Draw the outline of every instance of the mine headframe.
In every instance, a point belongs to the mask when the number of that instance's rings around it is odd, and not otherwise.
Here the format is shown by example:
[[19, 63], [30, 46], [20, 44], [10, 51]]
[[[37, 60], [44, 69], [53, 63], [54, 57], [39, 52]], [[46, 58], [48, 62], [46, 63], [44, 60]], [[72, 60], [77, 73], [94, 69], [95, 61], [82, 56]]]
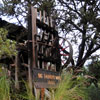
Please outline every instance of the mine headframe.
[[31, 7], [30, 13], [29, 15], [30, 19], [29, 17], [29, 22], [28, 26], [29, 32], [28, 38], [29, 44], [29, 54], [30, 52], [29, 56], [32, 56], [33, 61], [30, 63], [32, 63], [32, 67], [34, 68], [50, 70], [59, 71], [60, 69], [61, 64], [61, 60], [59, 46], [59, 41], [58, 32], [54, 29], [52, 21], [52, 18], [50, 17], [46, 17], [46, 15], [45, 11], [41, 12], [42, 11], [38, 12], [37, 11], [35, 8]]
[[28, 38], [29, 44], [29, 52], [30, 50], [29, 54], [30, 58], [32, 55], [32, 61], [31, 63], [33, 68], [43, 69], [50, 70], [58, 71], [58, 73], [61, 69], [61, 66], [66, 67], [72, 59], [72, 56], [73, 52], [71, 44], [69, 43], [67, 39], [59, 37], [58, 34], [58, 33], [53, 25], [53, 21], [52, 18], [47, 16], [44, 10], [42, 13], [41, 11], [37, 12], [37, 11], [38, 10], [33, 7], [31, 7], [29, 14], [29, 22], [28, 26], [29, 32]]

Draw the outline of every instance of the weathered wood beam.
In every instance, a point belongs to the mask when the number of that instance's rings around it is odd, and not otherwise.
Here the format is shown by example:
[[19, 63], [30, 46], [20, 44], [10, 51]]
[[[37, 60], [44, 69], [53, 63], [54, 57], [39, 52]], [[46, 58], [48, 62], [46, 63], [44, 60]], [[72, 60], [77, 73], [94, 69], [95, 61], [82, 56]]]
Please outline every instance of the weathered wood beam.
[[[6, 28], [8, 31], [8, 36], [6, 36], [10, 39], [17, 40], [15, 41], [20, 41], [27, 40], [27, 36], [28, 32], [27, 29], [21, 26], [16, 25], [12, 23], [6, 22], [8, 21], [2, 20], [0, 17], [0, 28]], [[52, 34], [57, 35], [58, 33], [54, 28], [49, 26], [43, 22], [38, 19], [36, 19], [36, 23], [39, 29], [40, 27], [41, 29], [47, 31], [45, 32], [50, 32]]]
[[28, 64], [24, 63], [21, 64], [21, 65], [28, 68]]
[[21, 26], [16, 25], [12, 23], [6, 22], [8, 21], [2, 20], [0, 17], [0, 28], [6, 28], [8, 32], [7, 38], [18, 41], [22, 41], [26, 39], [27, 39], [27, 29]]
[[20, 65], [19, 58], [19, 54], [17, 54], [15, 58], [15, 88], [19, 90], [19, 69]]
[[36, 21], [37, 26], [42, 29], [46, 31], [48, 34], [48, 32], [55, 35], [55, 37], [58, 33], [54, 28], [49, 26], [45, 23], [41, 21], [38, 19]]

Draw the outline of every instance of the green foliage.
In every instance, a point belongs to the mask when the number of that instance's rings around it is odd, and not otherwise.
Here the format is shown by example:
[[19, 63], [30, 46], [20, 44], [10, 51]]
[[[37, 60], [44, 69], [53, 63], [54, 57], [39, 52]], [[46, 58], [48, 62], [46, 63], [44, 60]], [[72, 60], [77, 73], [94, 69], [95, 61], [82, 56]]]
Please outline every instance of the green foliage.
[[98, 81], [100, 78], [100, 61], [97, 60], [97, 61], [90, 62], [92, 63], [88, 65], [88, 70], [89, 68], [88, 74], [91, 74], [89, 75], [94, 76]]
[[[22, 25], [22, 20], [24, 23], [27, 19], [28, 9], [32, 4], [35, 8], [36, 6], [38, 9], [43, 11], [44, 9], [48, 15], [52, 15], [50, 14], [55, 15], [53, 14], [55, 5], [55, 0], [22, 0], [24, 1], [20, 0], [2, 0], [3, 4], [1, 8], [0, 9], [0, 13], [3, 17], [5, 15], [11, 18], [12, 17], [17, 19], [19, 23], [17, 23]], [[20, 18], [21, 17], [23, 18]]]
[[10, 100], [10, 82], [6, 75], [7, 73], [6, 72], [8, 71], [4, 70], [4, 71], [0, 69], [0, 100]]
[[26, 94], [27, 100], [35, 100], [35, 98], [33, 94], [28, 85], [29, 84], [25, 82], [26, 92], [27, 96]]
[[88, 80], [83, 76], [73, 76], [72, 74], [68, 73], [66, 74], [65, 74], [63, 79], [59, 85], [59, 86], [56, 91], [55, 94], [55, 100], [99, 100], [100, 98], [100, 94], [99, 96], [100, 92], [100, 88], [96, 88], [95, 85], [91, 84], [93, 85], [87, 86], [88, 82]]
[[[27, 20], [28, 9], [32, 4], [35, 8], [36, 7], [41, 10], [45, 10], [49, 16], [50, 15], [53, 16], [54, 20], [54, 22], [59, 29], [59, 33], [61, 33], [63, 32], [62, 36], [69, 38], [70, 41], [79, 46], [75, 50], [75, 52], [79, 52], [74, 56], [78, 56], [74, 58], [78, 58], [76, 62], [76, 66], [78, 66], [82, 67], [87, 59], [97, 50], [99, 49], [99, 46], [97, 45], [100, 45], [99, 40], [100, 40], [99, 36], [100, 30], [100, 15], [99, 17], [100, 9], [100, 0], [79, 0], [2, 0], [3, 2], [2, 8], [1, 6], [0, 8], [0, 12], [3, 12], [2, 16], [3, 15], [16, 17], [20, 25], [21, 24], [22, 26], [23, 19]], [[66, 36], [68, 33], [68, 37]]]
[[83, 100], [89, 100], [88, 97], [88, 96], [85, 91], [85, 88], [83, 82], [84, 84], [85, 80], [84, 78], [79, 76], [80, 77], [75, 77], [75, 80], [72, 74], [71, 76], [70, 72], [69, 74], [68, 72], [65, 76], [64, 74], [64, 78], [59, 85], [59, 86], [55, 94], [55, 100], [74, 100], [83, 99], [81, 100], [85, 99]]
[[[87, 80], [88, 79], [86, 79], [82, 76], [73, 76], [71, 73], [67, 72], [67, 73], [62, 75], [62, 80], [57, 89], [55, 92], [55, 100], [100, 100], [100, 82], [99, 85], [98, 89], [97, 87], [96, 89], [95, 85], [91, 84], [88, 88], [86, 84]], [[0, 68], [0, 100], [36, 100], [32, 93], [31, 92], [28, 86], [27, 82], [24, 82], [25, 88], [25, 90], [20, 92], [13, 90], [15, 88], [9, 88], [12, 86], [10, 86], [12, 83], [6, 75], [7, 75], [7, 69], [5, 72], [5, 69], [1, 70]]]
[[88, 95], [91, 99], [89, 100], [100, 100], [100, 85], [97, 89], [93, 84], [89, 87], [88, 88], [86, 92], [88, 93]]
[[16, 91], [15, 89], [11, 89], [12, 93], [11, 91], [11, 95], [10, 93], [12, 99], [17, 100], [35, 100], [35, 98], [32, 92], [29, 88], [28, 83], [24, 81], [23, 83], [24, 87], [24, 89], [17, 91], [19, 90]]
[[0, 28], [0, 58], [5, 57], [3, 56], [7, 56], [11, 57], [15, 55], [16, 55], [17, 51], [16, 50], [16, 42], [9, 39], [7, 39], [7, 32], [8, 34], [7, 30], [6, 30], [2, 28]]
[[33, 94], [30, 90], [28, 86], [27, 82], [24, 82], [25, 87], [25, 91], [16, 91], [14, 87], [13, 88], [14, 82], [10, 81], [10, 79], [11, 78], [7, 77], [7, 69], [0, 69], [0, 100], [35, 100], [35, 98]]
[[41, 1], [39, 1], [40, 3], [40, 5], [38, 5], [39, 10], [40, 10], [44, 11], [42, 10], [47, 11], [45, 12], [49, 15], [47, 16], [53, 15], [53, 13], [55, 5], [55, 0], [49, 0], [51, 1], [45, 0]]

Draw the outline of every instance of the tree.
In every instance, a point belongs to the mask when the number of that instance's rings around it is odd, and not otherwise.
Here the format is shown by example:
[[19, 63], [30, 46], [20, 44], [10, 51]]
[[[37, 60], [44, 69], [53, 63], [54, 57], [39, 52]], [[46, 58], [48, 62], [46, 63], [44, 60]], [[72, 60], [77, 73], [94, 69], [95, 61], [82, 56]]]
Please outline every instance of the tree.
[[51, 1], [47, 0], [2, 0], [3, 4], [1, 4], [0, 10], [0, 14], [4, 16], [7, 16], [12, 18], [16, 18], [18, 20], [18, 24], [22, 25], [23, 27], [22, 22], [28, 21], [27, 20], [28, 10], [30, 6], [33, 6], [38, 8], [38, 10], [43, 10], [41, 11], [45, 10], [48, 15], [54, 14], [53, 13], [55, 5], [55, 1], [54, 3], [55, 0], [49, 0]]
[[[77, 44], [78, 48], [78, 52], [76, 64], [77, 67], [81, 68], [89, 57], [98, 50], [100, 49], [100, 28], [99, 30], [100, 24], [100, 15], [99, 17], [100, 9], [100, 1], [98, 0], [65, 0], [57, 0], [59, 5], [57, 6], [59, 6], [57, 10], [59, 14], [60, 14], [58, 18], [59, 28], [62, 29], [61, 32], [63, 31], [63, 33], [65, 36], [65, 37], [69, 36], [70, 37], [71, 35], [71, 39], [72, 43]], [[59, 8], [60, 7], [62, 8]]]

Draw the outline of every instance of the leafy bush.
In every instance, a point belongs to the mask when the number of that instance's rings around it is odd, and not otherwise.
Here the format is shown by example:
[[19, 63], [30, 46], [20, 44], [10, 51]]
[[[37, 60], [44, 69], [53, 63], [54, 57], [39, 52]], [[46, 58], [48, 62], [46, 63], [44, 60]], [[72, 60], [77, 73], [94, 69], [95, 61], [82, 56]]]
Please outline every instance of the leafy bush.
[[59, 86], [55, 93], [55, 100], [100, 100], [100, 94], [99, 96], [100, 92], [100, 88], [96, 88], [94, 84], [91, 84], [91, 86], [88, 82], [88, 78], [87, 80], [84, 76], [74, 76], [71, 74], [67, 72], [64, 76], [63, 74], [63, 79], [59, 85]]
[[9, 78], [7, 76], [7, 70], [5, 69], [1, 70], [3, 69], [0, 69], [0, 100], [35, 100], [35, 98], [33, 94], [30, 90], [28, 86], [27, 82], [24, 82], [25, 87], [25, 91], [18, 91], [14, 89], [16, 88], [11, 88], [12, 86], [11, 85], [15, 83], [13, 82], [11, 82]]
[[88, 95], [91, 99], [89, 100], [100, 100], [100, 87], [96, 88], [93, 84], [89, 87], [88, 86], [87, 93], [88, 91]]
[[74, 76], [69, 73], [67, 73], [67, 74], [63, 76], [63, 79], [59, 85], [59, 86], [55, 94], [55, 100], [76, 100], [80, 99], [81, 100], [81, 98], [86, 98], [84, 99], [87, 100], [89, 99], [85, 99], [88, 97], [86, 95], [85, 97], [86, 93], [82, 90], [84, 90], [86, 89], [82, 87], [82, 85], [84, 81], [84, 78], [83, 81], [81, 77], [76, 78], [78, 77], [72, 77]]
[[88, 65], [89, 70], [88, 73], [89, 74], [93, 76], [98, 80], [100, 79], [100, 61], [96, 60], [97, 61], [90, 62], [92, 63]]
[[8, 33], [6, 29], [2, 28], [0, 28], [0, 58], [4, 56], [9, 56], [10, 57], [16, 55], [17, 51], [16, 50], [16, 42], [9, 39], [7, 39], [7, 33]]
[[1, 70], [0, 68], [0, 100], [10, 100], [10, 82], [6, 75], [6, 72]]

